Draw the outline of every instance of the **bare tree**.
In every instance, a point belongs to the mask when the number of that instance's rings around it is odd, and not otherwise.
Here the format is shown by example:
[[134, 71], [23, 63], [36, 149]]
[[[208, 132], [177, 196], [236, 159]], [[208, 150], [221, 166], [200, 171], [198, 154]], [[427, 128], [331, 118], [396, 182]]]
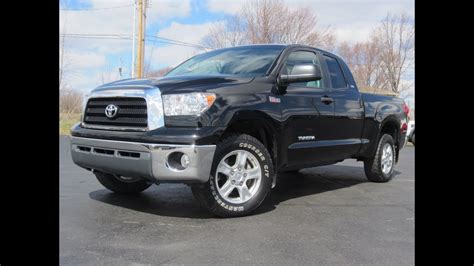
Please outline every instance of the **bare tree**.
[[273, 41], [278, 43], [297, 44], [305, 44], [327, 49], [333, 49], [336, 39], [331, 28], [328, 26], [320, 26], [317, 17], [310, 9], [304, 8], [300, 8], [295, 10], [291, 10], [287, 8], [282, 8], [282, 12], [283, 16], [278, 16], [277, 27], [277, 34], [275, 34]]
[[62, 37], [60, 37], [60, 53], [59, 72], [59, 89], [61, 90], [64, 88], [65, 84], [64, 78], [64, 74], [66, 70], [66, 66], [64, 58], [65, 57], [64, 52], [64, 36]]
[[224, 21], [213, 24], [210, 29], [210, 33], [204, 37], [202, 41], [201, 41], [204, 46], [216, 49], [221, 48], [242, 45], [246, 43], [245, 25], [241, 17], [237, 15], [232, 16], [226, 16]]
[[[65, 52], [65, 37], [64, 35], [60, 37], [59, 44], [59, 72], [59, 89], [61, 90], [65, 88], [66, 86], [65, 78], [66, 78], [67, 71], [69, 67], [69, 63], [68, 62], [65, 58], [66, 57]], [[62, 33], [64, 34], [66, 30], [65, 31], [66, 25], [66, 17], [64, 20], [63, 31]], [[65, 5], [67, 6], [67, 2], [65, 2], [66, 4]]]
[[64, 90], [60, 90], [60, 113], [63, 114], [74, 114], [81, 113], [82, 111], [82, 105], [83, 95], [84, 94], [79, 91], [71, 89], [62, 89]]
[[411, 18], [406, 14], [405, 13], [398, 15], [388, 14], [379, 27], [375, 29], [374, 33], [380, 41], [379, 43], [381, 53], [380, 53], [382, 65], [381, 65], [385, 78], [385, 84], [382, 85], [393, 92], [398, 92], [402, 89], [400, 85], [400, 81], [402, 76], [408, 68], [412, 66], [413, 62], [414, 48], [414, 24]]
[[59, 42], [60, 40], [59, 47], [59, 89], [61, 90], [65, 90], [69, 88], [68, 80], [77, 74], [77, 71], [73, 68], [74, 64], [66, 51], [65, 46], [65, 37], [61, 36]]
[[[68, 60], [65, 47], [65, 35], [60, 36], [59, 43], [59, 88], [60, 96], [59, 109], [61, 116], [66, 115], [77, 114], [82, 112], [82, 104], [83, 94], [76, 90], [71, 89], [69, 85], [67, 84], [67, 80], [72, 71], [71, 66], [70, 60]], [[64, 22], [61, 33], [64, 34], [66, 33], [66, 12], [61, 11], [64, 18]], [[61, 1], [63, 6], [66, 8], [68, 7], [68, 1]]]
[[338, 48], [339, 54], [343, 57], [350, 68], [358, 85], [367, 91], [374, 88], [380, 88], [385, 82], [385, 76], [382, 71], [381, 64], [380, 47], [378, 39], [373, 35], [370, 40], [365, 42], [359, 42], [351, 45], [346, 42], [341, 43]]
[[[73, 68], [73, 63], [68, 56], [65, 39], [67, 20], [67, 11], [60, 11], [60, 16], [64, 17], [61, 29], [59, 41], [59, 89], [62, 90], [69, 88], [67, 80], [76, 73]], [[61, 5], [66, 9], [68, 8], [69, 4], [67, 0], [61, 0]]]
[[390, 91], [397, 94], [412, 87], [413, 83], [401, 82], [401, 77], [411, 65], [413, 61], [414, 45], [414, 28], [411, 19], [405, 14], [396, 15], [388, 14], [378, 27], [374, 29], [368, 41], [351, 44], [344, 42], [339, 45], [338, 52], [345, 60], [351, 69], [358, 85], [365, 91]]
[[210, 32], [203, 40], [203, 44], [212, 48], [219, 48], [247, 44], [270, 43], [299, 44], [303, 44], [316, 46], [324, 48], [333, 48], [335, 41], [335, 35], [330, 27], [324, 27], [320, 26], [316, 15], [307, 8], [290, 9], [284, 4], [282, 0], [252, 0], [244, 4], [238, 15], [232, 16], [228, 16], [224, 21], [214, 25]]

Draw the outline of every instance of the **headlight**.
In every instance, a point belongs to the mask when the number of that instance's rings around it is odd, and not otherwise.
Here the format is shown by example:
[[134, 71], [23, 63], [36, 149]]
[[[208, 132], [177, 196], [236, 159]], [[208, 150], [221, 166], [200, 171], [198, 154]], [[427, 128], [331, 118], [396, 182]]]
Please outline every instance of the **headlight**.
[[187, 94], [176, 94], [164, 95], [162, 96], [163, 100], [164, 110], [165, 116], [193, 115], [198, 115], [206, 110], [214, 103], [216, 96], [212, 93], [189, 93]]

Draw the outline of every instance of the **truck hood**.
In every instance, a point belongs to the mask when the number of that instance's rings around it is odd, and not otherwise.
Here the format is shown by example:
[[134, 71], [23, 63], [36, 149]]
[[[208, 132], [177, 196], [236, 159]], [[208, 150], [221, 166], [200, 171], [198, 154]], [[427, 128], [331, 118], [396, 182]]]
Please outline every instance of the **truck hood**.
[[169, 77], [155, 78], [133, 79], [125, 79], [105, 84], [93, 90], [95, 92], [106, 90], [114, 90], [129, 89], [134, 86], [141, 87], [158, 87], [162, 94], [173, 93], [177, 93], [200, 92], [216, 88], [229, 87], [240, 84], [249, 83], [255, 78], [253, 77], [242, 77], [222, 75], [214, 75], [204, 76], [183, 76]]

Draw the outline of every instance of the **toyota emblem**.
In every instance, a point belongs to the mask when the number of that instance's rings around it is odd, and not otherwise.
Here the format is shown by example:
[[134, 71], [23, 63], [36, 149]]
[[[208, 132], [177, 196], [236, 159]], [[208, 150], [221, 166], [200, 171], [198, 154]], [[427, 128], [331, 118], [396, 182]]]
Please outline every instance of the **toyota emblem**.
[[114, 118], [118, 112], [118, 107], [113, 104], [109, 104], [105, 109], [105, 115], [110, 119]]

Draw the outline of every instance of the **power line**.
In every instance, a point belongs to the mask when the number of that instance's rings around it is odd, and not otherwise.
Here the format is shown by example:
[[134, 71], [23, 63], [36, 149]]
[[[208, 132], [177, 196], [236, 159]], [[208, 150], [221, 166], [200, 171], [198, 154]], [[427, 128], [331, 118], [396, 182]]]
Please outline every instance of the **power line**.
[[209, 49], [211, 48], [202, 45], [185, 42], [180, 41], [166, 38], [149, 35], [146, 35], [146, 37], [148, 37], [156, 39], [161, 40], [164, 42], [172, 43], [175, 44], [179, 45], [186, 46], [194, 47], [200, 49]]
[[113, 37], [102, 37], [84, 36], [64, 36], [62, 37], [77, 39], [94, 39], [111, 40], [131, 40], [131, 38], [127, 38]]
[[119, 34], [113, 34], [97, 33], [99, 34], [91, 33], [62, 33], [62, 35], [66, 35], [79, 36], [127, 36], [129, 35]]
[[88, 34], [70, 33], [62, 33], [59, 35], [68, 36], [76, 36], [80, 37], [84, 36], [89, 37], [117, 37], [132, 38], [128, 35], [122, 34]]
[[129, 7], [133, 6], [133, 4], [128, 4], [130, 5], [117, 6], [113, 7], [97, 8], [93, 8], [75, 9], [68, 9], [70, 8], [59, 9], [62, 11], [89, 11], [104, 10], [115, 9]]
[[[147, 72], [148, 71], [152, 57], [154, 50], [156, 42], [156, 39], [154, 39], [153, 42], [152, 47], [149, 58], [146, 68]], [[159, 30], [159, 28], [158, 26], [154, 35], [157, 35]]]
[[[66, 33], [64, 34], [60, 34], [60, 36], [70, 38], [86, 38], [93, 39], [95, 38], [100, 39], [107, 38], [114, 39], [112, 38], [121, 39], [133, 39], [130, 36], [121, 34], [103, 34], [81, 33]], [[201, 45], [185, 42], [180, 41], [167, 38], [160, 37], [148, 35], [146, 35], [146, 37], [153, 38], [153, 40], [145, 40], [148, 42], [153, 41], [151, 42], [156, 42], [176, 45], [183, 46], [191, 47], [199, 49], [209, 49], [209, 47], [206, 47]]]
[[202, 45], [196, 44], [195, 44], [187, 42], [180, 41], [167, 38], [155, 36], [148, 36], [147, 34], [148, 37], [160, 39], [168, 41], [170, 41], [183, 44], [191, 45], [203, 48], [210, 48]]
[[[195, 45], [186, 44], [180, 43], [164, 40], [155, 40], [156, 42], [166, 44], [182, 46], [186, 47], [190, 47], [203, 50], [203, 47]], [[144, 40], [147, 42], [152, 42], [152, 40]]]
[[82, 35], [83, 34], [60, 34], [61, 37], [69, 38], [86, 39], [103, 39], [122, 40], [131, 40], [131, 37], [126, 36], [114, 35], [99, 35], [89, 34], [91, 35], [86, 34]]
[[[69, 34], [60, 34], [61, 37], [69, 38], [84, 39], [98, 39], [119, 40], [132, 40], [132, 37], [124, 35], [116, 34], [73, 34], [67, 33]], [[182, 46], [195, 48], [198, 49], [203, 49], [208, 48], [200, 45], [182, 42], [175, 40], [170, 39], [152, 36], [150, 36], [154, 38], [154, 40], [144, 40], [147, 42], [151, 42], [155, 43], [156, 42], [166, 44]]]

